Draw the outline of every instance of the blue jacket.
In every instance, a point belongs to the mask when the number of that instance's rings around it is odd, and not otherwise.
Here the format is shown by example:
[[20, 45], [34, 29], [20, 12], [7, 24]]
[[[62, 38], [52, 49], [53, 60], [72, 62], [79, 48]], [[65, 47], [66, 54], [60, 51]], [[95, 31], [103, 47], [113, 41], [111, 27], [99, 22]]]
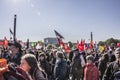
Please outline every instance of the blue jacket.
[[54, 80], [66, 80], [67, 67], [67, 63], [65, 59], [60, 59], [62, 60], [57, 61], [54, 68]]

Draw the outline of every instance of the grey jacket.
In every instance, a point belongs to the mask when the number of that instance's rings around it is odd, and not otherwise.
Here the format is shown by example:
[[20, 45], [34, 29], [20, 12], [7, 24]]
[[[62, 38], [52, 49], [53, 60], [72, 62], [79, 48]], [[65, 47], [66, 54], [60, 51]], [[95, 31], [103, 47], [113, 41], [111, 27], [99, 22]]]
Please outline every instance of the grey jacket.
[[36, 70], [34, 74], [33, 80], [48, 80], [46, 76], [45, 78], [44, 75], [42, 71], [40, 70]]

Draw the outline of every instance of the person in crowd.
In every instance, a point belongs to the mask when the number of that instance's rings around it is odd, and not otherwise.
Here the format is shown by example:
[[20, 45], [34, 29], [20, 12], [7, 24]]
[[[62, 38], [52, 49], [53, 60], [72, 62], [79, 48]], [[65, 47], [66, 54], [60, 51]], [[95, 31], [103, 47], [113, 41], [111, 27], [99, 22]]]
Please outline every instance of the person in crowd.
[[21, 58], [22, 56], [22, 52], [21, 47], [22, 47], [20, 43], [16, 42], [12, 43], [7, 44], [10, 46], [11, 53], [10, 57], [9, 62], [12, 62], [16, 64], [16, 65], [20, 65]]
[[8, 69], [7, 60], [3, 58], [1, 59], [0, 60], [0, 80], [5, 80], [3, 75]]
[[[52, 73], [54, 72], [54, 68], [56, 60], [56, 54], [58, 50], [56, 49], [52, 50], [52, 51], [50, 55], [51, 59], [49, 62], [52, 68]], [[53, 80], [54, 77], [53, 73], [52, 75], [51, 77]]]
[[66, 80], [67, 67], [67, 63], [65, 59], [64, 60], [64, 56], [62, 52], [58, 51], [56, 54], [56, 61], [54, 69], [54, 80]]
[[51, 72], [52, 74], [51, 67], [51, 66], [47, 60], [46, 61], [46, 56], [44, 52], [42, 53], [40, 53], [39, 58], [40, 67], [44, 70], [45, 70], [46, 74], [47, 72], [48, 78], [49, 80], [51, 77]]
[[98, 63], [98, 67], [99, 71], [100, 80], [102, 80], [103, 75], [106, 69], [109, 62], [109, 57], [107, 53], [103, 54], [103, 56], [99, 59]]
[[69, 58], [70, 62], [72, 62], [73, 54], [73, 50], [71, 50], [69, 54]]
[[111, 62], [115, 61], [116, 58], [115, 57], [114, 50], [115, 52], [115, 44], [114, 43], [110, 43], [112, 44], [110, 45], [108, 53], [109, 57], [109, 61]]
[[6, 49], [4, 50], [2, 50], [1, 57], [1, 58], [5, 58], [7, 61], [8, 62], [10, 58], [10, 55], [8, 50]]
[[83, 80], [99, 80], [99, 71], [97, 67], [95, 66], [94, 61], [94, 57], [92, 55], [88, 55], [86, 58], [87, 63], [85, 64], [84, 69], [84, 73]]
[[76, 50], [73, 50], [73, 56], [72, 61], [70, 66], [71, 66], [70, 74], [72, 79], [73, 80], [77, 80], [75, 79], [80, 80], [82, 77], [83, 72], [82, 74], [83, 71], [83, 68], [81, 63], [82, 61], [81, 56], [80, 58], [81, 54], [80, 54], [78, 49], [74, 49]]
[[27, 55], [26, 53], [23, 57], [22, 55], [20, 67], [27, 72], [28, 72], [29, 75], [30, 73], [31, 80], [48, 80], [47, 77], [47, 76], [40, 66], [38, 64], [36, 57], [32, 54], [27, 53]]
[[109, 63], [108, 67], [107, 67], [103, 76], [103, 79], [101, 80], [114, 80], [115, 77], [114, 76], [115, 73], [120, 70], [120, 48], [116, 48], [115, 53], [114, 51], [116, 59], [114, 62]]

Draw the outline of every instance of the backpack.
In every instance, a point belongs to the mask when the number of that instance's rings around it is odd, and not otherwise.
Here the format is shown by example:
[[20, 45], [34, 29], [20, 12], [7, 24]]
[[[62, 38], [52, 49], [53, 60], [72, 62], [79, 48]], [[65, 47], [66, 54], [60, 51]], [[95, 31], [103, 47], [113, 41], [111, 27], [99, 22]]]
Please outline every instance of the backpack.
[[30, 79], [26, 73], [25, 71], [18, 67], [16, 67], [12, 64], [9, 64], [8, 67], [9, 70], [4, 73], [3, 75], [5, 80], [30, 80]]

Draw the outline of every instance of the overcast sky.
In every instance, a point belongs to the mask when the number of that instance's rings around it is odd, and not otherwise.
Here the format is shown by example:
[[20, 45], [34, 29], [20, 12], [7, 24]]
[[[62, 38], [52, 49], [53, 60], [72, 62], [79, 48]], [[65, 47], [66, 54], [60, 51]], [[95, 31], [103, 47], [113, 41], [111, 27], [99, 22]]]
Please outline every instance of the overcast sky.
[[67, 41], [77, 42], [77, 40], [85, 39], [86, 41], [87, 42], [90, 38], [90, 32], [93, 32], [93, 37], [94, 41], [98, 41], [105, 40], [112, 37], [118, 39], [120, 39], [120, 0], [0, 0], [0, 39], [3, 39], [5, 35], [9, 40], [10, 36], [9, 28], [13, 29], [14, 19], [14, 15], [17, 14], [17, 39], [19, 39], [25, 41], [26, 41], [28, 37], [31, 40], [29, 41], [34, 41], [43, 40], [43, 38], [50, 37], [56, 37], [54, 31], [55, 30], [56, 30], [65, 38], [64, 41], [69, 42]]

